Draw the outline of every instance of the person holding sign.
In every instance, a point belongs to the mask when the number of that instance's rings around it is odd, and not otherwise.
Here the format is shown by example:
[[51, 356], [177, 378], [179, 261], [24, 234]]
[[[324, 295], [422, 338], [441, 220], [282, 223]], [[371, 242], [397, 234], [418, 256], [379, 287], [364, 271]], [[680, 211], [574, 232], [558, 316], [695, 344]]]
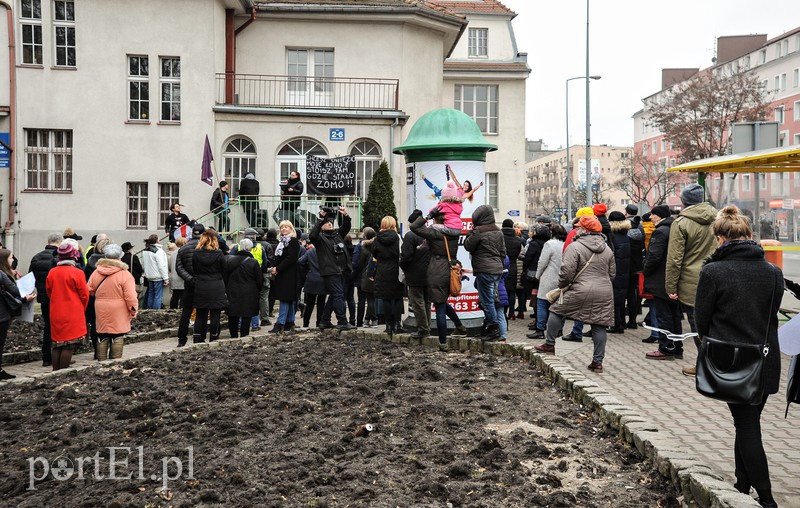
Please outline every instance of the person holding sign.
[[[1, 359], [6, 339], [13, 315], [13, 311], [7, 302], [7, 298], [12, 298], [17, 301], [24, 302], [31, 302], [36, 296], [35, 291], [23, 297], [20, 295], [18, 287], [14, 280], [15, 276], [12, 266], [13, 258], [11, 251], [7, 249], [0, 249], [0, 290], [6, 293], [3, 298], [0, 298], [0, 359]], [[4, 371], [0, 365], [0, 381], [16, 378], [15, 376]], [[15, 308], [19, 309], [20, 305]]]
[[281, 208], [287, 212], [284, 216], [290, 221], [294, 221], [297, 210], [300, 204], [300, 197], [304, 191], [304, 186], [297, 171], [292, 171], [287, 180], [280, 184], [281, 192]]

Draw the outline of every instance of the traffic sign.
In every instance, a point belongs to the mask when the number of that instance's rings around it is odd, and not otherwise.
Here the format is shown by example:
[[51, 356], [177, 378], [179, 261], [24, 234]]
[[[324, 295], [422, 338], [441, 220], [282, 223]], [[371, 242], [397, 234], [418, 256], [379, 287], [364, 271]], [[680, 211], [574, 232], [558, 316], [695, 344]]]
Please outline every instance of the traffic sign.
[[510, 210], [507, 212], [509, 216], [516, 217], [520, 216], [520, 210]]

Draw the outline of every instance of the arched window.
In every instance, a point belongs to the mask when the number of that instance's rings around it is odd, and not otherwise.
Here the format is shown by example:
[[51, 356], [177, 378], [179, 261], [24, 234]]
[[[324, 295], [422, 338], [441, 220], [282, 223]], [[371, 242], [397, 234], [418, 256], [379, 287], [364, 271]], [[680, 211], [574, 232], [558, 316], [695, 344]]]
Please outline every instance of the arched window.
[[296, 171], [300, 174], [302, 182], [305, 182], [305, 165], [306, 155], [312, 155], [320, 157], [327, 157], [328, 153], [324, 146], [312, 139], [308, 138], [298, 138], [283, 145], [278, 152], [277, 157], [276, 165], [279, 169], [277, 175], [276, 190], [279, 184], [288, 178], [290, 172]]
[[251, 141], [245, 138], [239, 137], [231, 140], [225, 147], [223, 157], [224, 161], [225, 173], [224, 179], [230, 183], [230, 197], [233, 198], [237, 196], [240, 183], [244, 176], [249, 172], [256, 175], [256, 147]]
[[360, 139], [354, 143], [350, 150], [349, 154], [356, 156], [356, 193], [361, 199], [366, 199], [373, 175], [377, 170], [381, 161], [381, 153], [379, 145], [370, 139]]

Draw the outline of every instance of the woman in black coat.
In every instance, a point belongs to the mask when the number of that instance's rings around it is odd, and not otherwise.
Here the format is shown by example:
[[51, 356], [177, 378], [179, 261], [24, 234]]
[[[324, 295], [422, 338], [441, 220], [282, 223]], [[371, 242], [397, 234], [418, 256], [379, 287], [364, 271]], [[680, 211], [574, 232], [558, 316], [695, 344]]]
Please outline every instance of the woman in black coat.
[[[654, 295], [651, 301], [651, 325], [677, 334], [682, 334], [682, 312], [678, 301], [670, 299], [666, 292], [665, 283], [665, 276], [668, 246], [671, 227], [674, 220], [667, 205], [658, 205], [651, 210], [651, 220], [655, 225], [643, 263], [644, 285], [644, 292]], [[659, 334], [658, 339], [659, 345], [658, 350], [646, 354], [646, 359], [657, 360], [683, 359], [683, 341], [670, 341], [664, 334]]]
[[213, 230], [206, 230], [202, 235], [192, 256], [192, 265], [194, 273], [194, 299], [193, 303], [196, 310], [193, 341], [197, 343], [205, 342], [209, 313], [211, 322], [210, 335], [210, 341], [218, 340], [220, 333], [220, 318], [221, 310], [227, 306], [227, 300], [223, 275], [225, 268], [225, 256], [219, 248], [217, 233]]
[[509, 310], [507, 318], [514, 321], [516, 318], [515, 310], [516, 306], [516, 290], [519, 276], [517, 268], [517, 260], [522, 248], [522, 240], [517, 236], [512, 219], [505, 219], [501, 229], [503, 236], [507, 255], [510, 261], [507, 275], [504, 282], [508, 296]]
[[320, 275], [318, 259], [316, 250], [312, 244], [309, 244], [306, 250], [301, 256], [298, 262], [302, 268], [306, 271], [306, 275], [303, 289], [305, 308], [302, 314], [304, 328], [308, 328], [310, 324], [310, 319], [316, 305], [317, 310], [315, 327], [319, 327], [321, 314], [324, 308], [326, 295], [324, 281]]
[[535, 274], [544, 244], [550, 239], [551, 231], [548, 226], [538, 224], [531, 228], [531, 238], [526, 251], [523, 263], [521, 276], [525, 277], [525, 288], [526, 300], [530, 300], [534, 318], [529, 327], [532, 325], [535, 329], [536, 322], [537, 296], [533, 294], [533, 290], [538, 288], [539, 281], [533, 276], [528, 276], [529, 272]]
[[778, 315], [784, 288], [782, 271], [765, 260], [763, 250], [752, 238], [752, 231], [749, 219], [735, 206], [729, 205], [720, 211], [712, 227], [719, 246], [703, 267], [698, 280], [695, 313], [697, 330], [701, 337], [755, 344], [767, 344], [769, 348], [763, 370], [765, 389], [762, 401], [758, 405], [728, 404], [736, 430], [734, 443], [736, 490], [749, 495], [752, 486], [757, 491], [760, 505], [766, 507], [778, 507], [772, 496], [767, 459], [761, 438], [760, 417], [768, 396], [778, 391], [780, 378], [781, 362], [778, 340]]
[[246, 238], [239, 241], [238, 248], [234, 255], [226, 256], [226, 263], [223, 275], [228, 299], [228, 306], [226, 311], [231, 338], [244, 337], [249, 334], [251, 317], [259, 314], [259, 297], [260, 291], [263, 286], [263, 275], [259, 264], [250, 252], [253, 247], [253, 242]]
[[375, 313], [374, 281], [367, 276], [367, 267], [372, 256], [372, 246], [375, 240], [376, 234], [373, 228], [369, 227], [365, 227], [362, 231], [362, 240], [356, 248], [352, 259], [354, 283], [357, 290], [358, 297], [356, 326], [360, 327], [364, 326], [371, 327], [377, 324], [378, 319]]
[[625, 333], [625, 307], [630, 279], [631, 251], [630, 240], [628, 233], [631, 227], [630, 221], [620, 212], [614, 211], [609, 214], [609, 221], [611, 232], [616, 270], [616, 276], [612, 282], [614, 298], [614, 326], [608, 329], [608, 333]]
[[403, 284], [399, 279], [400, 237], [398, 233], [396, 220], [390, 216], [386, 216], [381, 221], [381, 228], [373, 244], [372, 255], [376, 264], [375, 281], [375, 298], [382, 298], [387, 333], [402, 333], [406, 332], [401, 328], [400, 321], [401, 316], [396, 314], [403, 296], [404, 288]]
[[296, 288], [298, 276], [298, 263], [300, 252], [300, 244], [291, 221], [285, 220], [279, 224], [280, 235], [275, 250], [275, 265], [271, 270], [274, 280], [272, 287], [274, 291], [274, 298], [279, 301], [279, 313], [276, 324], [270, 332], [275, 333], [283, 331], [291, 331], [294, 327], [297, 304]]

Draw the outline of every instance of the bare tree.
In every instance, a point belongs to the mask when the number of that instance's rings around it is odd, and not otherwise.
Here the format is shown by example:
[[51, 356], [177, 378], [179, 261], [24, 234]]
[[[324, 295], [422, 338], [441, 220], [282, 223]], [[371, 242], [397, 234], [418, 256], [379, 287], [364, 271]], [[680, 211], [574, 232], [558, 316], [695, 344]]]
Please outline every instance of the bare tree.
[[632, 202], [637, 204], [646, 203], [649, 208], [665, 203], [667, 197], [675, 191], [677, 184], [682, 182], [686, 179], [686, 175], [666, 172], [666, 167], [660, 167], [660, 161], [655, 157], [649, 157], [644, 155], [641, 149], [634, 151], [631, 157], [621, 158], [619, 162], [620, 178], [612, 184], [613, 188], [623, 191]]
[[[710, 71], [703, 71], [665, 91], [661, 98], [644, 104], [650, 121], [664, 134], [678, 153], [678, 161], [681, 163], [728, 154], [731, 141], [730, 132], [731, 124], [738, 122], [764, 120], [768, 112], [769, 106], [756, 74], [746, 71], [737, 72], [727, 75], [720, 69], [716, 76]], [[718, 202], [722, 197], [722, 185], [720, 187]]]

